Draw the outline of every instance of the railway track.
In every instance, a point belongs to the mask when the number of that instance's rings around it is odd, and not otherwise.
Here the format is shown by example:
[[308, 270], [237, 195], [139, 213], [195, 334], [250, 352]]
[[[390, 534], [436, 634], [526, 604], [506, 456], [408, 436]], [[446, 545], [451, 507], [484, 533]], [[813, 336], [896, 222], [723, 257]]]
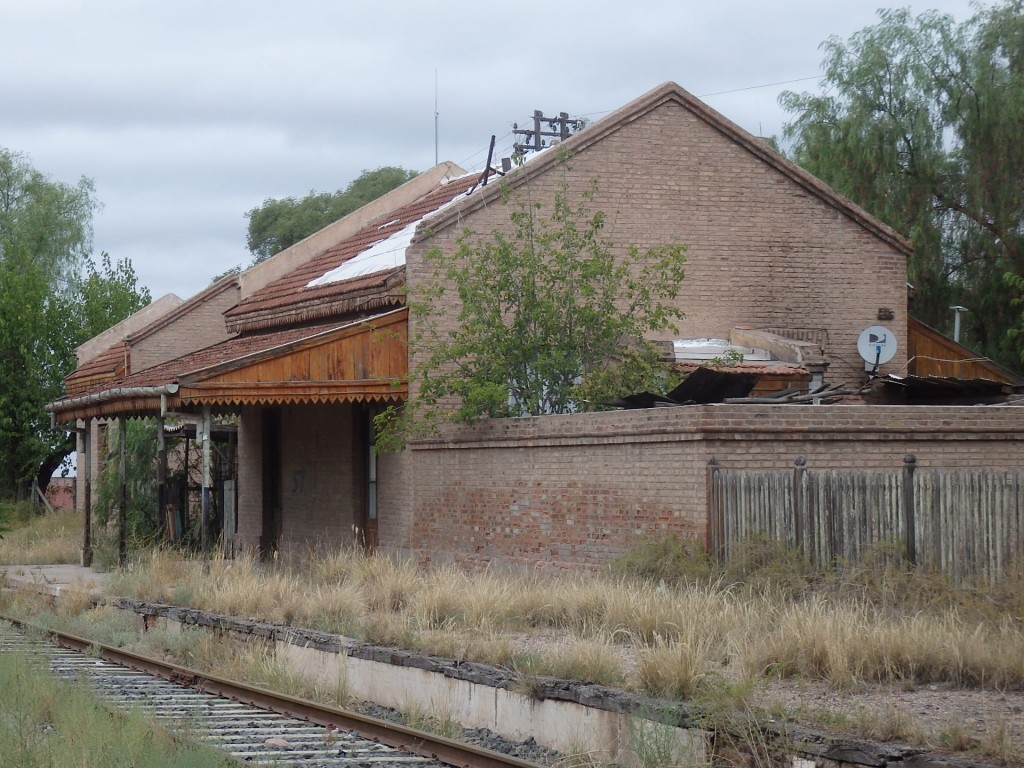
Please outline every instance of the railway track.
[[[85, 674], [96, 692], [104, 699], [122, 708], [137, 707], [170, 727], [225, 750], [242, 763], [284, 766], [367, 768], [441, 768], [446, 765], [470, 768], [537, 768], [532, 763], [395, 724], [246, 685], [115, 648], [98, 645], [78, 637], [48, 630], [26, 634], [29, 625], [0, 615], [0, 652], [19, 651], [45, 660], [56, 676], [75, 679]], [[48, 640], [37, 639], [43, 631]]]

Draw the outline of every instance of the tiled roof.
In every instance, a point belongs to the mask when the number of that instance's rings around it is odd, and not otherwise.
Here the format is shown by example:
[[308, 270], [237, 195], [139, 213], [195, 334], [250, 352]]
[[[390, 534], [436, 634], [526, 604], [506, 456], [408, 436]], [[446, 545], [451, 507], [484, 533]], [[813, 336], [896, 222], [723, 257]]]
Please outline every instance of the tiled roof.
[[128, 345], [122, 341], [115, 344], [92, 359], [83, 364], [65, 378], [65, 388], [70, 394], [89, 389], [94, 381], [100, 379], [107, 381], [125, 373], [129, 352]]
[[470, 175], [440, 185], [419, 199], [371, 222], [354, 235], [344, 240], [285, 276], [253, 294], [224, 314], [229, 324], [253, 327], [299, 321], [328, 314], [333, 306], [352, 298], [364, 298], [368, 301], [362, 308], [401, 303], [403, 299], [395, 284], [404, 282], [404, 267], [400, 266], [370, 274], [307, 288], [309, 283], [368, 249], [374, 244], [389, 237], [430, 214], [472, 188], [478, 177]]
[[[809, 371], [799, 366], [779, 361], [765, 361], [763, 362], [742, 362], [732, 365], [722, 366], [720, 370], [729, 372], [745, 374], [792, 376], [804, 376], [809, 375]], [[715, 367], [707, 365], [707, 361], [681, 361], [673, 364], [673, 368], [682, 373], [689, 373], [701, 367]]]
[[[76, 397], [113, 388], [153, 387], [175, 382], [192, 373], [255, 353], [266, 351], [291, 342], [304, 339], [351, 324], [351, 320], [345, 321], [335, 320], [327, 323], [267, 333], [254, 334], [236, 337], [170, 361], [157, 365], [140, 372], [113, 380], [107, 379], [84, 390], [73, 393]], [[61, 400], [54, 403], [59, 407]]]

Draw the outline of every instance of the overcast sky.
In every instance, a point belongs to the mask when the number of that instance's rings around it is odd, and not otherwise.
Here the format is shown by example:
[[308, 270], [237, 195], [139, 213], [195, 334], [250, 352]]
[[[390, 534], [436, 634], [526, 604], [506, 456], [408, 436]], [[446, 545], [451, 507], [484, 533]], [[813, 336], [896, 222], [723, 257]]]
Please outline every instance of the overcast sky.
[[[778, 135], [786, 117], [776, 104], [781, 90], [817, 90], [821, 59], [820, 43], [833, 33], [843, 38], [877, 21], [876, 2], [858, 0], [572, 1], [541, 3], [465, 1], [231, 0], [0, 0], [4, 64], [0, 69], [0, 147], [26, 154], [34, 166], [54, 179], [74, 183], [81, 175], [93, 179], [103, 209], [95, 218], [94, 251], [132, 260], [141, 281], [156, 297], [172, 291], [185, 299], [207, 285], [213, 275], [251, 259], [245, 246], [246, 212], [266, 199], [342, 189], [363, 170], [391, 164], [425, 171], [435, 160], [435, 94], [439, 113], [439, 156], [469, 169], [482, 167], [491, 133], [508, 155], [513, 122], [526, 123], [534, 109], [596, 119], [663, 82], [673, 80], [747, 130], [765, 136]], [[917, 14], [933, 7], [963, 21], [973, 13], [968, 0], [899, 2]]]

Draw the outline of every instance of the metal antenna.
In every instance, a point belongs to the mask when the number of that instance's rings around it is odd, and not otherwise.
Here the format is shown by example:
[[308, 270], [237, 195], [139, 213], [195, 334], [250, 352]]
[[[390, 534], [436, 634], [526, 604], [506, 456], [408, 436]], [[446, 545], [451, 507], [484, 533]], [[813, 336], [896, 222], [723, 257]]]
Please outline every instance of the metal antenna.
[[435, 166], [439, 164], [438, 139], [438, 123], [439, 119], [438, 104], [438, 72], [435, 68], [435, 107], [434, 116], [435, 138]]

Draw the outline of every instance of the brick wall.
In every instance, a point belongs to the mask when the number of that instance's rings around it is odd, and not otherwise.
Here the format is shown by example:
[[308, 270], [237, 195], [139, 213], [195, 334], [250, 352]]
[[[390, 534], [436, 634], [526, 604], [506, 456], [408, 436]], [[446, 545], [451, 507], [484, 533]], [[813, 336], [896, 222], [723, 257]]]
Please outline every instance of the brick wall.
[[[309, 548], [324, 544], [346, 546], [353, 542], [352, 527], [358, 517], [357, 503], [361, 505], [364, 479], [355, 453], [362, 450], [362, 405], [318, 405], [281, 408], [282, 465], [281, 470], [283, 511], [281, 549], [291, 554], [303, 555]], [[263, 497], [262, 472], [262, 408], [244, 407], [241, 412], [238, 435], [238, 532], [236, 538], [239, 551], [256, 551], [260, 545]], [[406, 476], [409, 455], [403, 454], [382, 454], [378, 461], [378, 506], [389, 511], [379, 519], [379, 536], [382, 541], [396, 542], [409, 540], [411, 527], [412, 495]]]
[[[643, 249], [673, 243], [687, 244], [689, 264], [678, 302], [687, 317], [679, 325], [679, 337], [727, 337], [734, 326], [826, 329], [829, 341], [830, 381], [863, 381], [864, 369], [855, 342], [861, 330], [876, 323], [879, 308], [893, 309], [896, 319], [884, 322], [898, 337], [899, 353], [883, 371], [897, 371], [906, 363], [906, 256], [678, 104], [668, 102], [579, 151], [568, 162], [535, 176], [513, 194], [548, 205], [562, 180], [579, 192], [597, 178], [601, 186], [592, 207], [608, 215], [604, 234], [623, 248], [633, 244]], [[496, 197], [486, 207], [473, 210], [407, 251], [407, 274], [411, 296], [428, 276], [421, 255], [434, 246], [450, 252], [465, 227], [482, 234], [509, 228], [507, 207]], [[529, 162], [518, 174], [531, 174]]]
[[352, 527], [355, 521], [353, 506], [354, 486], [363, 479], [354, 477], [354, 449], [355, 429], [352, 406], [286, 406], [281, 408], [282, 470], [282, 550], [290, 550], [314, 546], [328, 539], [337, 542], [352, 542]]
[[407, 451], [396, 454], [379, 454], [378, 459], [378, 540], [391, 552], [402, 555], [412, 554], [405, 543], [411, 540], [413, 520], [413, 490], [409, 475], [410, 455]]
[[237, 515], [236, 552], [257, 552], [261, 544], [262, 518], [262, 433], [261, 408], [248, 406], [241, 409], [238, 427], [238, 456]]
[[239, 290], [237, 282], [227, 283], [220, 289], [202, 293], [183, 304], [160, 321], [155, 323], [136, 336], [130, 337], [132, 371], [137, 372], [220, 342], [228, 338], [223, 313], [239, 301]]
[[[814, 469], [855, 467], [865, 469], [900, 468], [904, 454], [915, 453], [919, 467], [1020, 467], [1024, 461], [1024, 409], [997, 407], [830, 406], [692, 406], [688, 407], [491, 421], [471, 427], [450, 428], [435, 439], [417, 441], [407, 450], [405, 479], [415, 515], [406, 539], [380, 538], [385, 549], [411, 555], [423, 561], [456, 560], [464, 563], [562, 567], [591, 566], [609, 561], [634, 545], [639, 535], [666, 532], [703, 539], [706, 532], [706, 466], [712, 456], [725, 468], [791, 468], [796, 457], [803, 455]], [[381, 508], [382, 524], [392, 510]]]
[[[403, 491], [381, 513], [382, 546], [421, 558], [572, 566], [606, 561], [631, 547], [639, 534], [663, 531], [704, 537], [706, 464], [713, 455], [724, 465], [789, 467], [798, 454], [838, 466], [897, 465], [911, 448], [922, 448], [921, 467], [931, 462], [989, 462], [1001, 456], [1009, 438], [994, 415], [975, 441], [968, 433], [981, 414], [974, 408], [948, 415], [956, 427], [943, 429], [944, 409], [921, 411], [807, 409], [769, 409], [689, 408], [492, 422], [411, 446], [402, 475]], [[512, 179], [530, 178], [512, 189], [512, 197], [549, 207], [561, 183], [578, 193], [597, 178], [600, 187], [591, 208], [606, 213], [605, 235], [619, 248], [687, 244], [689, 264], [678, 302], [686, 317], [670, 337], [727, 337], [734, 326], [823, 330], [827, 338], [828, 382], [860, 383], [866, 379], [855, 341], [863, 328], [877, 324], [880, 308], [896, 313], [884, 323], [895, 332], [900, 350], [883, 372], [901, 370], [906, 364], [906, 255], [802, 184], [783, 173], [678, 102], [668, 101], [588, 143], [585, 130], [567, 146], [576, 149], [568, 162], [550, 166], [526, 164]], [[433, 247], [451, 253], [466, 229], [486, 238], [493, 230], [509, 231], [509, 206], [491, 192], [449, 210], [433, 224], [433, 235], [407, 250], [409, 296], [415, 299], [430, 276], [422, 255]], [[417, 336], [419, 317], [410, 316], [410, 339]], [[412, 347], [410, 363], [415, 366], [423, 354]], [[398, 522], [387, 529], [389, 514]]]

